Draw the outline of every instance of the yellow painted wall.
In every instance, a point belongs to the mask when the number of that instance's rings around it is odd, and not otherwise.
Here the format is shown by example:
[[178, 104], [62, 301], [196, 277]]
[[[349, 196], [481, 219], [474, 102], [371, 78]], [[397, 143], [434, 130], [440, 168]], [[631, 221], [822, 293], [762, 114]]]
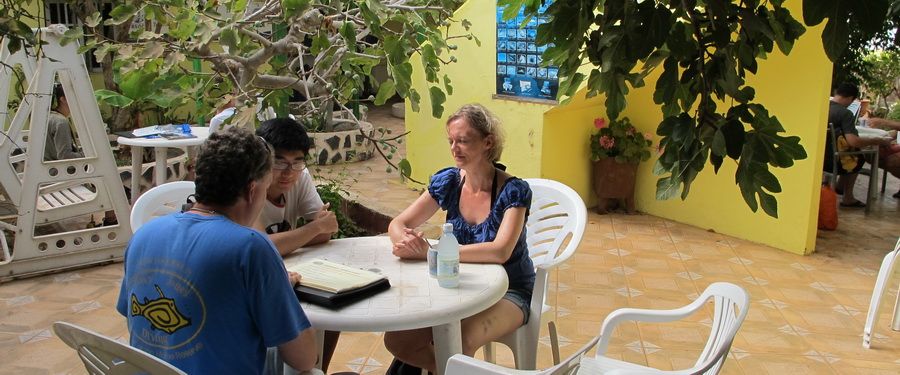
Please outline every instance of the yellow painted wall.
[[[428, 90], [418, 56], [414, 56], [413, 87], [423, 96], [419, 113], [413, 112], [408, 103], [406, 109], [406, 130], [411, 131], [407, 140], [407, 157], [410, 161], [415, 179], [426, 183], [429, 176], [441, 168], [453, 165], [447, 141], [445, 126], [446, 119], [457, 109], [465, 104], [476, 102], [483, 104], [503, 121], [506, 138], [505, 149], [501, 160], [511, 173], [522, 178], [541, 176], [543, 113], [555, 107], [551, 105], [498, 99], [491, 99], [495, 91], [496, 63], [496, 36], [495, 1], [469, 1], [457, 11], [455, 18], [472, 21], [471, 32], [479, 37], [482, 43], [479, 48], [473, 41], [462, 39], [452, 40], [460, 47], [454, 53], [459, 62], [442, 67], [441, 74], [448, 74], [452, 81], [453, 94], [448, 96], [442, 119], [432, 117]], [[465, 33], [458, 25], [451, 30], [451, 35]]]
[[[816, 225], [824, 146], [824, 125], [827, 121], [827, 103], [832, 65], [825, 55], [821, 43], [821, 28], [810, 28], [796, 44], [789, 57], [776, 52], [760, 63], [759, 75], [749, 79], [747, 83], [756, 89], [756, 102], [764, 104], [782, 123], [788, 134], [800, 136], [809, 157], [789, 169], [773, 169], [784, 191], [776, 195], [779, 205], [779, 219], [774, 219], [764, 214], [761, 209], [755, 214], [747, 207], [734, 180], [735, 162], [726, 160], [717, 176], [710, 164], [704, 169], [692, 185], [689, 197], [685, 200], [656, 201], [655, 196], [656, 175], [651, 174], [656, 155], [639, 167], [635, 202], [640, 211], [733, 236], [765, 244], [799, 254], [810, 254], [815, 248]], [[601, 98], [586, 100], [578, 98], [573, 101], [574, 106], [560, 107], [549, 112], [545, 117], [543, 170], [545, 176], [565, 182], [578, 191], [591, 205], [596, 203], [590, 192], [590, 164], [587, 158], [589, 150], [586, 137], [592, 132], [592, 119], [605, 113]], [[650, 78], [646, 86], [630, 93], [625, 113], [641, 131], [653, 133], [662, 116], [652, 99], [654, 80]], [[793, 4], [791, 11], [796, 18], [801, 17], [800, 4]]]
[[[779, 219], [770, 218], [761, 211], [754, 213], [746, 206], [734, 181], [735, 162], [726, 161], [717, 176], [709, 164], [693, 183], [690, 196], [685, 200], [656, 201], [655, 195], [656, 176], [651, 174], [656, 155], [640, 166], [636, 190], [636, 204], [640, 211], [733, 236], [769, 245], [799, 254], [809, 254], [814, 248], [824, 142], [824, 130], [832, 65], [824, 54], [821, 43], [821, 27], [808, 29], [787, 58], [776, 51], [760, 62], [759, 75], [748, 80], [757, 92], [756, 102], [762, 103], [782, 122], [788, 134], [800, 136], [809, 157], [788, 170], [775, 170], [784, 191], [776, 196], [779, 203]], [[593, 131], [592, 119], [605, 115], [602, 96], [589, 99], [578, 97], [565, 107], [491, 99], [495, 89], [495, 2], [470, 1], [457, 12], [457, 18], [468, 18], [473, 24], [472, 32], [483, 40], [481, 48], [468, 41], [461, 42], [455, 54], [459, 62], [443, 68], [453, 81], [455, 94], [449, 96], [443, 119], [432, 119], [428, 99], [423, 97], [421, 113], [415, 113], [407, 106], [406, 128], [411, 131], [407, 146], [407, 156], [413, 167], [413, 176], [423, 182], [435, 171], [452, 163], [445, 139], [444, 120], [460, 105], [471, 102], [483, 103], [503, 119], [508, 137], [503, 159], [512, 173], [521, 177], [542, 177], [558, 180], [576, 189], [589, 205], [596, 204], [590, 188], [589, 134]], [[642, 131], [654, 134], [662, 112], [652, 101], [654, 78], [649, 77], [646, 87], [631, 92], [624, 114]], [[414, 76], [414, 87], [426, 97], [428, 92], [421, 69], [417, 64]], [[789, 7], [795, 18], [802, 18], [798, 1]]]

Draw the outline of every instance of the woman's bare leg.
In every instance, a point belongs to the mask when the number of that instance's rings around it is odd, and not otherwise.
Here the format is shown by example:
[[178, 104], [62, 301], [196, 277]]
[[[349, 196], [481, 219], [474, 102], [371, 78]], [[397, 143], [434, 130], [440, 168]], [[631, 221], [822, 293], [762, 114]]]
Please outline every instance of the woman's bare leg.
[[385, 347], [399, 360], [408, 364], [427, 370], [431, 372], [435, 372], [435, 357], [433, 343], [432, 328], [423, 328], [413, 330], [389, 332], [386, 332], [384, 338]]

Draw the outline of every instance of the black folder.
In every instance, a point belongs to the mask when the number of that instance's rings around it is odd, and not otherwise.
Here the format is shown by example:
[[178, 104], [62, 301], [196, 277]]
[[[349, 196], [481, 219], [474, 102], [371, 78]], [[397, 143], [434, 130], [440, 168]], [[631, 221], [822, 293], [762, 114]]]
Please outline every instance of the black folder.
[[332, 309], [338, 309], [342, 307], [364, 299], [389, 289], [391, 285], [387, 278], [381, 278], [367, 285], [337, 293], [321, 290], [299, 285], [294, 288], [296, 295], [301, 302], [306, 302]]

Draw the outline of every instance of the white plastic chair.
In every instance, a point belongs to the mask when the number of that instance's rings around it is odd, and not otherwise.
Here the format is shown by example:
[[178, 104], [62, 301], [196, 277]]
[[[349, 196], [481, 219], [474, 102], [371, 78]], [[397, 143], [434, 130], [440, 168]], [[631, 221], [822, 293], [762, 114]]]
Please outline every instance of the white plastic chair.
[[[894, 267], [900, 258], [900, 238], [896, 244], [894, 250], [886, 254], [882, 262], [876, 281], [870, 302], [863, 334], [863, 348], [870, 348], [874, 325], [877, 321], [879, 309], [886, 287], [893, 273]], [[895, 305], [893, 323], [893, 330], [900, 330], [900, 291], [898, 291], [898, 296]]]
[[[734, 284], [723, 282], [717, 282], [710, 285], [698, 298], [687, 306], [670, 310], [656, 310], [624, 308], [613, 311], [604, 321], [601, 328], [596, 356], [592, 358], [584, 358], [581, 362], [581, 371], [590, 374], [627, 373], [714, 374], [720, 371], [736, 334], [747, 314], [749, 303], [749, 296], [743, 288]], [[709, 339], [694, 366], [689, 369], [665, 372], [639, 365], [610, 358], [604, 356], [615, 327], [623, 321], [668, 322], [679, 320], [687, 317], [702, 309], [709, 299], [714, 299], [714, 314]]]
[[[531, 301], [529, 323], [496, 341], [509, 346], [514, 355], [516, 367], [521, 370], [534, 370], [536, 366], [538, 341], [543, 314], [550, 312], [551, 307], [546, 304], [549, 272], [573, 255], [583, 236], [587, 220], [587, 210], [582, 199], [573, 189], [561, 183], [545, 179], [525, 179], [532, 191], [532, 199], [529, 217], [526, 224], [527, 234], [526, 239], [530, 256], [536, 268], [536, 278]], [[486, 361], [495, 362], [493, 344], [490, 343], [484, 347]]]
[[53, 330], [60, 339], [70, 347], [75, 349], [88, 372], [93, 375], [102, 374], [126, 374], [145, 373], [157, 375], [178, 375], [186, 373], [171, 365], [143, 351], [121, 343], [100, 334], [66, 322], [54, 322]]
[[133, 232], [135, 232], [143, 225], [154, 218], [168, 214], [176, 211], [180, 211], [182, 206], [186, 201], [187, 197], [195, 192], [195, 185], [193, 181], [176, 181], [157, 186], [149, 190], [138, 198], [133, 207], [131, 212], [130, 221]]
[[[656, 310], [624, 308], [613, 311], [604, 321], [599, 335], [593, 339], [566, 360], [546, 370], [514, 370], [462, 355], [455, 355], [449, 359], [445, 374], [451, 375], [526, 374], [543, 375], [572, 374], [576, 372], [584, 374], [718, 374], [729, 351], [734, 338], [746, 315], [749, 304], [749, 296], [744, 289], [731, 283], [718, 282], [710, 285], [697, 300], [686, 306], [671, 310]], [[710, 298], [714, 300], [714, 315], [709, 338], [699, 358], [693, 367], [689, 369], [672, 371], [663, 371], [631, 363], [605, 357], [610, 338], [616, 326], [624, 321], [669, 322], [683, 319], [702, 309]], [[598, 346], [595, 357], [584, 356], [594, 345]]]

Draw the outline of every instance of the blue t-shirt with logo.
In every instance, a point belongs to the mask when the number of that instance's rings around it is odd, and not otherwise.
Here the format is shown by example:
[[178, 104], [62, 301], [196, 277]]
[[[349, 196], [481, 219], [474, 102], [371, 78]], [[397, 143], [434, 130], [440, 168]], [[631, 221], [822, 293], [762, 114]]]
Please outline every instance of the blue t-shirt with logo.
[[302, 310], [290, 284], [281, 257], [268, 237], [255, 230], [237, 224], [222, 216], [203, 216], [190, 213], [176, 213], [147, 222], [131, 239], [125, 254], [125, 272], [116, 309], [127, 318], [131, 345], [166, 361], [188, 373], [228, 373], [253, 374], [262, 372], [267, 348], [277, 346], [295, 338], [311, 325]]

